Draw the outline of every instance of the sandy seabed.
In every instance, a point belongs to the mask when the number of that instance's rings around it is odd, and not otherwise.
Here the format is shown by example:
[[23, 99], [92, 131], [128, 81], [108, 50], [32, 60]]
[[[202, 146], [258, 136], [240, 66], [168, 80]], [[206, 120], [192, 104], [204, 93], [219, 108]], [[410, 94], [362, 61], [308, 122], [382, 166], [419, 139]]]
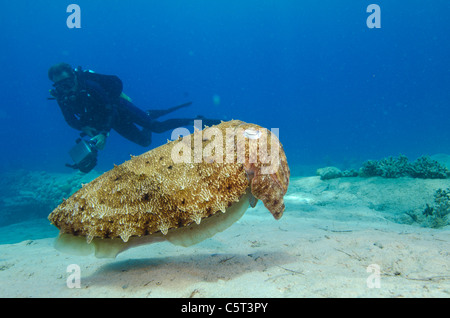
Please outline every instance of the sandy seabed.
[[[260, 202], [255, 209], [249, 209], [241, 220], [223, 232], [197, 245], [186, 248], [175, 246], [165, 242], [135, 248], [124, 252], [115, 259], [97, 259], [93, 256], [82, 257], [63, 254], [53, 248], [54, 238], [30, 239], [18, 243], [0, 245], [0, 297], [246, 297], [450, 297], [450, 226], [434, 229], [412, 224], [401, 224], [397, 221], [409, 217], [404, 214], [408, 210], [423, 207], [431, 200], [436, 189], [450, 187], [450, 180], [421, 180], [402, 178], [397, 180], [350, 178], [323, 181], [316, 177], [292, 178], [286, 201], [286, 212], [281, 220], [276, 222]], [[3, 235], [20, 235], [29, 230], [46, 232], [50, 226], [43, 222], [41, 227], [25, 223], [0, 229]], [[66, 272], [71, 263], [80, 268], [80, 288], [69, 288], [66, 281], [73, 282], [74, 272]]]

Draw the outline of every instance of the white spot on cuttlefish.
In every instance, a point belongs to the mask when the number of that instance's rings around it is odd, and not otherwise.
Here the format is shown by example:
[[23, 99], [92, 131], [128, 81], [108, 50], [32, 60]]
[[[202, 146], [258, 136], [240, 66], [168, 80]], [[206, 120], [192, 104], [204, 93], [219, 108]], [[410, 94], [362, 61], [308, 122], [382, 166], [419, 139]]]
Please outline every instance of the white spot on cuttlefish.
[[247, 129], [246, 129], [243, 134], [244, 136], [245, 137], [249, 139], [259, 139], [261, 136], [261, 131], [251, 128]]

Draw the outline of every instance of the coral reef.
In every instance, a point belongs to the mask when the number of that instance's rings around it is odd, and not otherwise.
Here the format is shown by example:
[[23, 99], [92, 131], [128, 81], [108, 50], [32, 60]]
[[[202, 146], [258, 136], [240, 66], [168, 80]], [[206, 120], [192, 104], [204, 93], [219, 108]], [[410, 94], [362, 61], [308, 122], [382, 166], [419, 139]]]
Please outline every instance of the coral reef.
[[316, 175], [317, 173], [318, 177], [319, 175], [321, 180], [327, 180], [331, 179], [338, 178], [342, 177], [343, 175], [342, 171], [339, 168], [335, 167], [325, 167], [323, 168], [317, 169]]
[[429, 204], [426, 204], [426, 207], [422, 213], [426, 217], [428, 225], [433, 228], [439, 228], [450, 224], [448, 218], [449, 213], [450, 215], [450, 187], [443, 191], [440, 187], [436, 192], [434, 196], [434, 206], [430, 206]]
[[428, 156], [423, 156], [417, 159], [415, 162], [411, 163], [406, 156], [401, 155], [397, 158], [391, 157], [378, 160], [370, 160], [364, 163], [360, 169], [359, 174], [362, 177], [369, 177], [380, 176], [386, 178], [396, 178], [408, 176], [415, 178], [432, 179], [444, 179], [450, 177], [450, 171], [445, 166], [441, 165], [438, 161], [430, 159]]
[[360, 170], [359, 175], [363, 177], [370, 177], [379, 176], [387, 178], [396, 178], [403, 177], [408, 175], [409, 167], [408, 157], [401, 155], [397, 158], [391, 157], [385, 158], [381, 160], [370, 160], [364, 163]]
[[435, 160], [433, 160], [426, 156], [419, 157], [413, 164], [408, 165], [408, 174], [412, 177], [416, 178], [435, 179], [444, 179], [450, 177], [450, 171], [444, 166]]
[[409, 210], [404, 213], [411, 218], [412, 222], [424, 227], [437, 228], [441, 228], [445, 226], [450, 225], [450, 220], [447, 218], [450, 213], [450, 187], [445, 190], [440, 188], [434, 192], [434, 201], [432, 204], [426, 203], [425, 208]]
[[323, 167], [325, 168], [320, 168], [316, 170], [316, 175], [320, 176], [321, 181], [322, 180], [327, 180], [334, 179], [342, 177], [356, 177], [358, 176], [358, 172], [352, 169], [350, 170], [345, 170], [343, 171], [336, 167]]
[[2, 194], [0, 198], [0, 207], [1, 211], [0, 218], [0, 226], [27, 220], [33, 218], [43, 218], [47, 216], [49, 212], [62, 202], [63, 198], [67, 198], [81, 187], [82, 183], [87, 183], [96, 178], [99, 174], [94, 171], [88, 174], [76, 173], [53, 173], [42, 171], [15, 170], [3, 173], [0, 177], [0, 190]]
[[379, 160], [369, 160], [363, 163], [362, 167], [358, 171], [352, 170], [348, 170], [342, 171], [335, 167], [327, 167], [318, 169], [316, 174], [320, 176], [322, 180], [326, 180], [343, 177], [353, 177], [357, 176], [364, 177], [374, 177], [379, 176], [385, 178], [394, 178], [407, 177], [427, 179], [445, 179], [450, 177], [450, 171], [446, 166], [427, 156], [420, 157], [415, 161], [411, 163], [405, 155], [401, 155], [397, 157], [390, 157]]

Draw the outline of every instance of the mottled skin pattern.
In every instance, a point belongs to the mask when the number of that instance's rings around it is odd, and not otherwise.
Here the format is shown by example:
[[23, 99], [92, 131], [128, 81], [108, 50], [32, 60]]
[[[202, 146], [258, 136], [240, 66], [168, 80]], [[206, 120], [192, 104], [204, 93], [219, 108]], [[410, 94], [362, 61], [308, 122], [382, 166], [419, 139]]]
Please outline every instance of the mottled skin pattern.
[[289, 183], [290, 172], [285, 154], [281, 144], [276, 136], [274, 139], [271, 132], [261, 127], [251, 124], [242, 123], [238, 127], [245, 130], [255, 128], [262, 131], [263, 135], [267, 134], [268, 155], [270, 155], [272, 147], [275, 147], [278, 154], [277, 162], [272, 163], [277, 169], [270, 174], [261, 172], [263, 166], [270, 166], [267, 164], [262, 163], [270, 160], [258, 156], [258, 159], [256, 163], [252, 163], [247, 160], [250, 151], [256, 151], [256, 143], [247, 145], [251, 148], [246, 154], [246, 160], [244, 164], [245, 169], [250, 178], [251, 191], [254, 197], [262, 201], [267, 209], [271, 212], [275, 219], [280, 219], [284, 211], [285, 207], [283, 198], [287, 190]]
[[[194, 222], [199, 224], [201, 220], [219, 212], [223, 212], [243, 195], [249, 186], [254, 197], [261, 200], [277, 220], [281, 218], [284, 208], [283, 197], [287, 190], [289, 179], [289, 170], [284, 152], [277, 138], [272, 139], [270, 131], [256, 125], [233, 120], [206, 129], [168, 143], [131, 159], [107, 172], [83, 187], [57, 207], [48, 217], [51, 223], [60, 229], [61, 234], [66, 233], [86, 237], [88, 244], [94, 238], [112, 238], [119, 237], [126, 243], [131, 236], [143, 236], [158, 232], [166, 235], [169, 230], [186, 226]], [[249, 162], [249, 155], [253, 146], [246, 137], [240, 138], [242, 131], [251, 128], [266, 133], [269, 147], [276, 147], [279, 153], [276, 171], [270, 174], [261, 174], [261, 168], [268, 165], [257, 160]], [[189, 162], [174, 162], [173, 153], [181, 154], [190, 150]], [[218, 151], [221, 146], [225, 149], [229, 132], [235, 132], [236, 136], [228, 137], [228, 143], [234, 138], [232, 147], [222, 153]], [[194, 157], [199, 144], [205, 153], [200, 163]], [[244, 147], [245, 162], [238, 161], [237, 148]], [[219, 132], [223, 138], [211, 134], [207, 132]], [[230, 154], [226, 159], [225, 153]]]

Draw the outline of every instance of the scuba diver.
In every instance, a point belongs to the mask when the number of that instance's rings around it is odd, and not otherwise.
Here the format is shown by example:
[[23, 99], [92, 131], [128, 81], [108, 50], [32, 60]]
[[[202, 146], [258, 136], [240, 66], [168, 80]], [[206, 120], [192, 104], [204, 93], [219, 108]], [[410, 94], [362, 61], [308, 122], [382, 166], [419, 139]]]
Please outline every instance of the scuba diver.
[[[121, 80], [116, 76], [99, 74], [89, 70], [83, 70], [79, 67], [74, 69], [66, 62], [52, 65], [48, 71], [48, 77], [53, 83], [54, 88], [50, 90], [51, 99], [56, 99], [66, 121], [72, 128], [81, 131], [77, 144], [69, 153], [74, 161], [74, 165], [66, 164], [66, 166], [76, 169], [86, 173], [92, 170], [97, 164], [97, 152], [105, 147], [106, 140], [111, 129], [113, 129], [128, 140], [147, 148], [152, 142], [152, 132], [161, 133], [182, 126], [193, 125], [195, 119], [201, 119], [203, 125], [211, 126], [220, 123], [220, 120], [208, 119], [201, 116], [194, 118], [181, 118], [158, 121], [156, 119], [178, 109], [189, 106], [191, 102], [163, 110], [150, 110], [144, 111], [134, 105], [129, 97], [122, 92], [123, 85]], [[86, 136], [91, 137], [87, 141], [81, 138]]]

